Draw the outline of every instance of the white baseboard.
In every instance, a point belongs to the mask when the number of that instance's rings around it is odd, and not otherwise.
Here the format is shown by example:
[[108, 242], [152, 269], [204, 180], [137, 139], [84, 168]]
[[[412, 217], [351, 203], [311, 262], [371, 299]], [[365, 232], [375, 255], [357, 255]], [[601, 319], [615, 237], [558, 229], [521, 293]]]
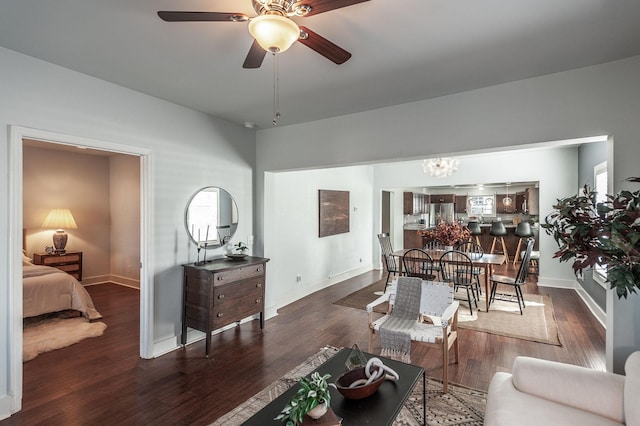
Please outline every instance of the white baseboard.
[[540, 277], [538, 277], [538, 287], [547, 287], [569, 289], [574, 290], [586, 305], [596, 320], [606, 329], [606, 314], [595, 302], [591, 297], [576, 280], [571, 280], [551, 279]]

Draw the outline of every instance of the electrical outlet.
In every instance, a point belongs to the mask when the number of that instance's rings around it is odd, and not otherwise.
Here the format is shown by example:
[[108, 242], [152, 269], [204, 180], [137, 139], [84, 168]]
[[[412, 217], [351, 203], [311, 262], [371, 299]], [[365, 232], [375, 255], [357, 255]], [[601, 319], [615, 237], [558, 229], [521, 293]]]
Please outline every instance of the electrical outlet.
[[302, 278], [301, 275], [297, 275], [296, 277], [296, 281], [299, 282], [301, 282]]

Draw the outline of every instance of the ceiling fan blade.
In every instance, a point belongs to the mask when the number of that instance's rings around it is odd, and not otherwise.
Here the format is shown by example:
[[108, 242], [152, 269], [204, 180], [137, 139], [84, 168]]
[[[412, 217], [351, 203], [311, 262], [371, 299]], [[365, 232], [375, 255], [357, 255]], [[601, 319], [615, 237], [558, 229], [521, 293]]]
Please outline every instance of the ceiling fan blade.
[[301, 37], [298, 41], [335, 63], [338, 64], [342, 64], [353, 56], [348, 52], [330, 41], [305, 27], [300, 26], [301, 32], [306, 33], [307, 37]]
[[243, 22], [249, 20], [248, 16], [242, 13], [211, 12], [196, 12], [174, 11], [159, 11], [158, 16], [165, 21], [170, 22], [184, 22], [207, 21], [220, 21]]
[[311, 11], [304, 16], [310, 16], [329, 11], [336, 9], [345, 7], [364, 2], [370, 0], [302, 0], [298, 2], [297, 1], [296, 5], [307, 5], [311, 7]]
[[248, 69], [253, 69], [260, 68], [261, 65], [267, 52], [260, 46], [256, 40], [254, 40], [252, 45], [243, 64], [243, 68]]

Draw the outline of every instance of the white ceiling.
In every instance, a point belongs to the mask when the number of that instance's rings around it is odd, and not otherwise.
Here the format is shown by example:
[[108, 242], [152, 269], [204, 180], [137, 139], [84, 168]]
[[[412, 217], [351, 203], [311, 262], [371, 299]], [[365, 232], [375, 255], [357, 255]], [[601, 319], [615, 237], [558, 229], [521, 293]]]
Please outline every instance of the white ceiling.
[[[619, 59], [640, 54], [640, 0], [372, 0], [367, 2], [296, 20], [352, 53], [353, 57], [343, 65], [336, 65], [298, 42], [279, 56], [281, 126], [425, 99]], [[167, 23], [157, 18], [157, 10], [241, 12], [254, 16], [250, 0], [0, 0], [0, 45], [102, 79], [237, 123], [254, 122], [258, 128], [270, 128], [273, 115], [273, 62], [269, 54], [260, 69], [246, 70], [241, 67], [252, 41], [244, 22]]]

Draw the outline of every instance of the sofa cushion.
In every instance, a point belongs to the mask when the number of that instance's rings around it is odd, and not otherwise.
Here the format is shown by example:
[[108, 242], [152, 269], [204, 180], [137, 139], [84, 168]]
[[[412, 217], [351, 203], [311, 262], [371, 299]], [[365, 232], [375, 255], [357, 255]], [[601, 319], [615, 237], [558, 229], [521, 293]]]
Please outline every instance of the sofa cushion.
[[624, 388], [624, 405], [625, 421], [627, 425], [640, 425], [640, 404], [638, 401], [640, 394], [640, 352], [633, 352], [627, 359], [625, 365], [625, 370], [626, 376]]
[[621, 425], [619, 422], [582, 410], [525, 393], [521, 392], [515, 388], [512, 379], [512, 375], [508, 373], [497, 372], [490, 382], [485, 413], [485, 426], [511, 426], [515, 425], [522, 426], [560, 425], [567, 426], [598, 426]]
[[552, 361], [526, 357], [516, 357], [513, 366], [513, 381], [515, 388], [522, 392], [604, 417], [619, 423], [624, 423], [624, 408], [623, 401], [625, 376]]

